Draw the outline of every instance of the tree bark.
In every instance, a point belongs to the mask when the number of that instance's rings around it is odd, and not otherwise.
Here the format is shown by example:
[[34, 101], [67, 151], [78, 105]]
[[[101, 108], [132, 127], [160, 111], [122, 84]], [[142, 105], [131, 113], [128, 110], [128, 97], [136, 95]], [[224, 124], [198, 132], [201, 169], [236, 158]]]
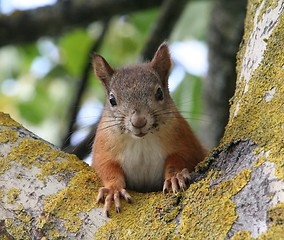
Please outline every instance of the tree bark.
[[23, 43], [35, 41], [42, 36], [56, 36], [60, 35], [66, 31], [79, 26], [85, 27], [92, 22], [109, 18], [115, 15], [122, 15], [133, 11], [137, 11], [155, 7], [158, 7], [162, 2], [162, 0], [137, 0], [133, 1], [121, 0], [68, 0], [64, 1], [57, 1], [57, 3], [53, 5], [25, 11], [17, 11], [10, 15], [0, 15], [0, 46], [11, 44]]
[[192, 183], [186, 191], [178, 194], [146, 193], [131, 193], [134, 200], [133, 204], [122, 203], [122, 214], [111, 213], [112, 218], [108, 219], [102, 215], [101, 205], [95, 203], [96, 194], [101, 185], [91, 168], [73, 156], [60, 152], [57, 148], [35, 136], [4, 114], [0, 114], [0, 165], [0, 235], [10, 239], [98, 239], [251, 239], [283, 239], [284, 219], [284, 173], [283, 148], [284, 90], [283, 86], [284, 66], [284, 4], [283, 0], [273, 1], [256, 1], [252, 0], [248, 2], [243, 44], [238, 56], [236, 90], [230, 112], [230, 117], [222, 143], [197, 169], [192, 175]]

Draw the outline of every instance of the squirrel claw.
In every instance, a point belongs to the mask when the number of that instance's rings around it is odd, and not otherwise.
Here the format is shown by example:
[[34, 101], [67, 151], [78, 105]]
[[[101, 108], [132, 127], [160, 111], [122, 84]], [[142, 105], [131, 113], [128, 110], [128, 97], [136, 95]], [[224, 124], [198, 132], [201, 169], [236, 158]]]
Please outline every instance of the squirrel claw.
[[169, 179], [167, 179], [164, 181], [163, 190], [164, 195], [165, 194], [169, 192], [169, 189], [171, 185], [171, 183]]
[[120, 207], [116, 207], [115, 209], [117, 213], [120, 213], [121, 212], [121, 208]]
[[107, 188], [103, 187], [102, 186], [99, 190], [99, 192], [97, 198], [97, 203], [104, 203], [104, 195], [105, 195], [106, 193], [107, 195], [109, 190]]
[[[101, 187], [98, 194], [97, 201], [99, 203], [104, 203], [104, 212], [107, 217], [110, 217], [110, 207], [113, 200], [114, 203], [116, 212], [119, 213], [121, 212], [121, 208], [120, 197], [122, 196], [128, 203], [132, 203], [132, 199], [131, 197], [125, 189], [119, 190], [114, 190], [110, 188], [102, 187]], [[105, 194], [107, 196], [104, 198]]]
[[120, 192], [121, 196], [129, 203], [132, 203], [132, 198], [125, 189], [122, 189]]
[[187, 169], [185, 168], [180, 172], [176, 173], [175, 175], [170, 178], [169, 178], [164, 181], [163, 192], [164, 194], [170, 191], [170, 187], [174, 194], [178, 192], [180, 190], [185, 191], [187, 188], [186, 181], [187, 183], [190, 178], [190, 175]]
[[109, 218], [110, 216], [110, 214], [108, 210], [103, 211], [105, 212], [105, 216]]

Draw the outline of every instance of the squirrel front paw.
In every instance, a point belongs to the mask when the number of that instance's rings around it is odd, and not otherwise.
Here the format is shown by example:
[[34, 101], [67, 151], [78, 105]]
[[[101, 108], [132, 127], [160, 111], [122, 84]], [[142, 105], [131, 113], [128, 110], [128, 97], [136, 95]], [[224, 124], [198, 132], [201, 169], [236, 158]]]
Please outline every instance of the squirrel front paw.
[[132, 203], [132, 199], [131, 197], [125, 189], [119, 189], [121, 190], [104, 187], [101, 187], [99, 190], [99, 192], [97, 198], [97, 202], [100, 203], [104, 203], [104, 211], [106, 216], [109, 217], [110, 215], [110, 208], [112, 201], [114, 201], [115, 209], [117, 213], [120, 213], [121, 212], [121, 208], [120, 197], [123, 197], [128, 203]]
[[174, 176], [167, 177], [164, 182], [163, 188], [163, 192], [164, 194], [171, 191], [170, 190], [171, 188], [173, 193], [177, 193], [180, 189], [184, 191], [187, 189], [187, 184], [186, 184], [190, 179], [190, 175], [187, 168], [184, 168], [183, 170], [174, 174], [172, 175]]

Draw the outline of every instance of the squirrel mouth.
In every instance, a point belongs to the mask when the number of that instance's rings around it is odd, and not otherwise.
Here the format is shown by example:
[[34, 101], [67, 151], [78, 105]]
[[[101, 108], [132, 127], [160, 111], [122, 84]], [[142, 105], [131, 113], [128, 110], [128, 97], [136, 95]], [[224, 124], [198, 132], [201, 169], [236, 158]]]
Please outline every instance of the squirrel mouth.
[[133, 134], [137, 137], [142, 137], [146, 135], [146, 133], [143, 133], [141, 132], [137, 134]]

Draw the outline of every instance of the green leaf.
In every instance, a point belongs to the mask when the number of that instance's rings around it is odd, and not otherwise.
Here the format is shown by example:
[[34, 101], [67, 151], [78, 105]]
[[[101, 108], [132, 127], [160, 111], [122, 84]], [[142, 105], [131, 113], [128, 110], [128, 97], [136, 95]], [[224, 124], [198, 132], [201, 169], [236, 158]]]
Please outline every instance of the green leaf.
[[210, 18], [211, 10], [213, 1], [191, 1], [186, 7], [184, 11], [171, 34], [171, 42], [184, 40], [193, 39], [206, 40], [207, 28]]
[[158, 9], [152, 9], [145, 11], [136, 13], [129, 16], [130, 20], [140, 33], [142, 35], [146, 37], [145, 35], [149, 32], [150, 28], [150, 27], [155, 21], [159, 13]]
[[83, 68], [86, 61], [86, 56], [89, 56], [89, 51], [92, 40], [85, 30], [79, 29], [67, 34], [62, 37], [59, 42], [59, 46], [62, 56], [63, 63], [65, 64], [66, 68], [70, 73], [72, 75], [75, 77], [79, 77], [81, 74]]

